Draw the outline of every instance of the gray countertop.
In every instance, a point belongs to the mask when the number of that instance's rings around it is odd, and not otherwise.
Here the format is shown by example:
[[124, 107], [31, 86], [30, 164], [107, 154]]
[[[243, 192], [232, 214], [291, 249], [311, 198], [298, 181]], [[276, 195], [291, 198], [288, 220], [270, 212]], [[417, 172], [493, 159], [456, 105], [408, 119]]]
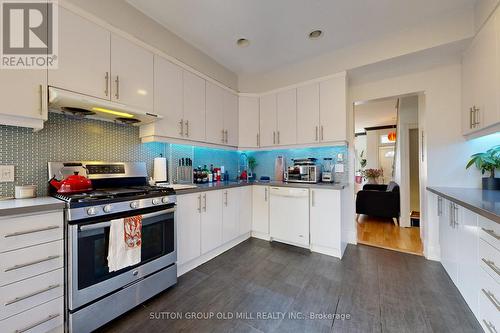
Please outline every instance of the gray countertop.
[[60, 209], [64, 209], [65, 203], [61, 200], [50, 197], [37, 197], [39, 198], [18, 199], [14, 199], [0, 200], [0, 217], [4, 216], [24, 214], [41, 212]]
[[442, 187], [427, 187], [427, 190], [466, 208], [482, 216], [498, 223], [500, 223], [500, 191], [484, 190], [480, 189], [468, 188]]
[[293, 187], [298, 188], [316, 188], [336, 190], [341, 190], [345, 188], [345, 184], [331, 183], [318, 183], [314, 184], [302, 183], [289, 183], [273, 181], [265, 182], [248, 182], [242, 181], [238, 182], [234, 181], [227, 182], [221, 182], [200, 184], [196, 184], [196, 188], [178, 190], [176, 191], [177, 195], [181, 195], [186, 194], [195, 193], [213, 190], [218, 190], [222, 189], [254, 185], [265, 186]]

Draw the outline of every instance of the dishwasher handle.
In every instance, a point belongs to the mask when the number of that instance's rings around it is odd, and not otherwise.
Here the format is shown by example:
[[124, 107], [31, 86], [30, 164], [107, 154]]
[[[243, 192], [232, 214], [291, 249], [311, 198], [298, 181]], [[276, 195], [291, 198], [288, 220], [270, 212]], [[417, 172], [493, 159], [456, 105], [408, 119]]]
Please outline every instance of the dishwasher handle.
[[291, 188], [275, 187], [271, 187], [270, 190], [270, 196], [285, 197], [297, 198], [308, 197], [309, 195], [309, 191], [308, 189], [298, 188]]

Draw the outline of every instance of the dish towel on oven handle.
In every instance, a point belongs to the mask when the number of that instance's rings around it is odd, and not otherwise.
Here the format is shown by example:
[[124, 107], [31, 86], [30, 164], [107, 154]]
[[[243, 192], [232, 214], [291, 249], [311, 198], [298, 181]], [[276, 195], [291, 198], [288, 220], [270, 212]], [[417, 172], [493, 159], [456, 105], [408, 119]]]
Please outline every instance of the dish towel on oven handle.
[[107, 257], [109, 270], [110, 272], [117, 271], [123, 268], [137, 264], [141, 261], [141, 245], [142, 241], [141, 237], [142, 229], [142, 215], [119, 219], [111, 220], [111, 224], [109, 238], [108, 253], [108, 257]]

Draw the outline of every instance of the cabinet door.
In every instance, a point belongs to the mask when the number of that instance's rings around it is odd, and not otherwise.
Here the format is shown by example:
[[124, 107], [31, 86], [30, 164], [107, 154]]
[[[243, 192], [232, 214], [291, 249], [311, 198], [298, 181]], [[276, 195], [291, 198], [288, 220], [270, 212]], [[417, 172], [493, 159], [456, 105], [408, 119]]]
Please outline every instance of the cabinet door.
[[233, 240], [239, 236], [239, 224], [238, 217], [239, 219], [238, 204], [239, 196], [238, 189], [228, 189], [223, 191], [222, 196], [223, 204], [222, 208], [223, 216], [222, 220], [223, 222], [223, 243]]
[[112, 91], [111, 99], [115, 101], [147, 111], [153, 112], [154, 106], [154, 57], [152, 53], [137, 45], [123, 38], [116, 35], [111, 35], [111, 93]]
[[252, 231], [256, 232], [264, 236], [269, 236], [269, 187], [265, 186], [257, 186], [252, 186]]
[[458, 206], [457, 215], [457, 219], [458, 225], [456, 229], [457, 233], [457, 242], [460, 246], [457, 246], [458, 274], [458, 282], [457, 286], [473, 313], [476, 315], [478, 314], [478, 296], [479, 290], [477, 282], [479, 278], [479, 274], [480, 269], [477, 261], [478, 255], [478, 219], [476, 214], [462, 207]]
[[297, 141], [297, 89], [292, 89], [277, 94], [277, 132], [276, 143], [280, 145], [286, 145], [295, 144]]
[[154, 95], [154, 107], [155, 113], [164, 117], [152, 124], [144, 125], [154, 127], [154, 133], [151, 135], [156, 135], [177, 138], [182, 138], [183, 120], [183, 79], [182, 68], [174, 64], [159, 56], [155, 56]]
[[222, 209], [222, 191], [209, 191], [201, 193], [202, 199], [201, 231], [201, 253], [204, 254], [222, 245], [222, 228], [223, 224]]
[[457, 284], [458, 273], [457, 256], [457, 233], [454, 227], [454, 220], [455, 212], [453, 203], [443, 199], [443, 210], [440, 217], [440, 238], [441, 260], [443, 266], [454, 283]]
[[225, 91], [218, 86], [210, 82], [206, 82], [206, 141], [211, 143], [220, 144], [225, 144], [224, 119]]
[[252, 228], [252, 186], [245, 186], [247, 187], [242, 187], [238, 189], [238, 205], [239, 219], [238, 217], [239, 225], [239, 235], [243, 235], [249, 233]]
[[49, 70], [49, 85], [92, 96], [110, 100], [110, 82], [111, 78], [110, 67], [110, 32], [87, 20], [59, 6], [59, 26], [58, 69]]
[[238, 146], [238, 97], [234, 94], [228, 91], [225, 91], [224, 106], [224, 128], [226, 132], [226, 144], [230, 146]]
[[325, 142], [342, 141], [347, 139], [346, 96], [346, 80], [345, 76], [339, 76], [320, 83], [320, 141]]
[[238, 109], [239, 119], [239, 147], [254, 148], [259, 146], [259, 97], [248, 97], [244, 96], [239, 98], [239, 105]]
[[2, 103], [0, 110], [0, 124], [38, 128], [43, 128], [43, 120], [47, 120], [47, 71], [42, 69], [38, 70], [18, 69], [1, 69], [0, 84], [2, 88], [0, 91], [0, 99]]
[[260, 97], [260, 108], [259, 112], [260, 116], [259, 120], [260, 126], [260, 146], [262, 147], [271, 146], [275, 145], [276, 141], [276, 94], [271, 94]]
[[205, 114], [205, 80], [187, 71], [183, 71], [183, 78], [184, 88], [183, 92], [184, 110], [184, 137], [196, 141], [205, 141]]
[[462, 132], [464, 135], [474, 131], [474, 124], [472, 106], [473, 108], [475, 97], [475, 91], [477, 88], [474, 80], [475, 74], [476, 69], [474, 63], [474, 49], [472, 46], [464, 52], [462, 60], [462, 119], [461, 117], [462, 125]]
[[201, 256], [200, 242], [201, 244], [200, 224], [201, 194], [196, 193], [194, 194], [182, 195], [177, 197], [177, 209], [176, 213], [177, 227], [177, 250], [178, 264], [182, 264]]
[[319, 189], [311, 189], [310, 194], [310, 219], [311, 245], [340, 251], [341, 233], [340, 222], [341, 224], [341, 204], [340, 191]]
[[297, 88], [297, 143], [301, 144], [308, 143], [314, 143], [319, 141], [319, 127], [320, 109], [319, 104], [320, 98], [319, 91], [319, 83], [315, 83], [309, 85]]

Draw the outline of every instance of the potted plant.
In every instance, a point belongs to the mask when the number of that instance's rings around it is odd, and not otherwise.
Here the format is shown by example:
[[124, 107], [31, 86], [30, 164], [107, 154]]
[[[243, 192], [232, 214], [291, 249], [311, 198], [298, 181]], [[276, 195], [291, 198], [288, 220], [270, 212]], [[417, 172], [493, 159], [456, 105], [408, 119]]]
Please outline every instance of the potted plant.
[[371, 168], [363, 171], [363, 175], [366, 180], [368, 180], [368, 183], [371, 184], [378, 184], [378, 178], [382, 176], [383, 174], [383, 170], [381, 169], [375, 169]]
[[500, 178], [495, 178], [495, 170], [500, 167], [500, 144], [490, 149], [485, 152], [473, 154], [471, 158], [466, 166], [466, 170], [467, 169], [474, 165], [480, 170], [483, 175], [487, 172], [489, 172], [489, 177], [482, 177], [482, 186], [483, 190], [500, 190]]
[[259, 165], [258, 164], [255, 158], [256, 157], [251, 156], [249, 157], [248, 158], [248, 165], [250, 172], [249, 176], [249, 180], [254, 180], [256, 179], [256, 175], [254, 173], [255, 168]]

